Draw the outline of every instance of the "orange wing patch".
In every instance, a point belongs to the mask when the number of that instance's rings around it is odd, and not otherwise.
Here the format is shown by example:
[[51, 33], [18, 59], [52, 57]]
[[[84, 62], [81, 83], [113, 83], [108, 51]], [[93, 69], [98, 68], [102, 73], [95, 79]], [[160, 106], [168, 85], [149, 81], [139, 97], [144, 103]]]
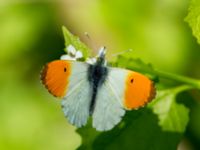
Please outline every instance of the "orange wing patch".
[[127, 109], [137, 109], [137, 108], [145, 105], [146, 103], [151, 101], [155, 96], [156, 92], [153, 82], [143, 75], [139, 73], [130, 71], [128, 74], [126, 81], [125, 92], [125, 97], [124, 104]]
[[41, 76], [41, 78], [42, 82], [51, 94], [57, 97], [63, 97], [66, 93], [69, 81], [68, 80], [71, 73], [71, 66], [70, 62], [62, 60], [57, 60], [52, 62], [51, 62], [46, 65], [42, 71]]

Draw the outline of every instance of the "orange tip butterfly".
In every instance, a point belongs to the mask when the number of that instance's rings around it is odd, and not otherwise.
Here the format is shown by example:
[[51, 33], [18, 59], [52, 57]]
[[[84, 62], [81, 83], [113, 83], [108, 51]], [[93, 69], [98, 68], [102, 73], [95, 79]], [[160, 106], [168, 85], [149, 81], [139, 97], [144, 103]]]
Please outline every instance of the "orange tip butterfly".
[[64, 114], [70, 123], [74, 125], [79, 128], [86, 125], [87, 121], [90, 116], [92, 117], [92, 125], [96, 130], [101, 131], [106, 131], [111, 129], [120, 122], [125, 113], [125, 110], [129, 110], [136, 109], [143, 106], [147, 103], [151, 101], [155, 96], [156, 91], [153, 82], [143, 75], [137, 72], [129, 70], [119, 68], [109, 67], [106, 64], [105, 56], [106, 52], [105, 48], [101, 48], [98, 53], [97, 57], [91, 59], [87, 59], [86, 62], [81, 62], [75, 61], [82, 57], [82, 53], [78, 51], [70, 44], [67, 48], [68, 54], [61, 56], [61, 60], [56, 60], [51, 62], [46, 65], [42, 71], [41, 76], [42, 82], [51, 94], [57, 97], [62, 98], [61, 104]]

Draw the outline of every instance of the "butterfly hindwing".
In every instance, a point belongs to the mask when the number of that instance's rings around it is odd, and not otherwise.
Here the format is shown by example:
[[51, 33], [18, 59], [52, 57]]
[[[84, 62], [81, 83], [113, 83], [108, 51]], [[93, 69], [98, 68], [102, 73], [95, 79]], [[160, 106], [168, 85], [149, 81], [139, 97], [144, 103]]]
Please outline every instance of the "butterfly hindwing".
[[126, 72], [122, 71], [119, 72], [114, 69], [108, 68], [108, 75], [106, 81], [99, 87], [96, 100], [95, 108], [93, 114], [93, 127], [100, 131], [110, 130], [111, 129], [117, 124], [121, 121], [121, 119], [124, 115], [125, 114], [125, 110], [123, 108], [123, 104], [121, 99], [123, 98], [124, 76]]

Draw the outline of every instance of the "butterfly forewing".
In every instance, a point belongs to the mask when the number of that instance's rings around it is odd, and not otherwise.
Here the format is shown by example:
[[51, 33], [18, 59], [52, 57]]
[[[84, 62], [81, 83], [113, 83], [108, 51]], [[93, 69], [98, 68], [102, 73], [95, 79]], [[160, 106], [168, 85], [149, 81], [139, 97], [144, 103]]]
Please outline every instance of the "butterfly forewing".
[[80, 127], [86, 124], [89, 116], [89, 105], [91, 98], [91, 91], [92, 93], [87, 77], [88, 64], [83, 62], [72, 61], [64, 60], [59, 60], [48, 63], [43, 70], [41, 76], [42, 81], [51, 94], [57, 97], [61, 97], [62, 99], [61, 103], [63, 111], [69, 122], [74, 125], [78, 127]]
[[66, 94], [68, 87], [69, 81], [69, 77], [71, 74], [71, 63], [67, 61], [60, 60], [56, 60], [49, 63], [44, 67], [41, 74], [41, 78], [42, 82], [51, 94], [57, 97], [62, 97]]

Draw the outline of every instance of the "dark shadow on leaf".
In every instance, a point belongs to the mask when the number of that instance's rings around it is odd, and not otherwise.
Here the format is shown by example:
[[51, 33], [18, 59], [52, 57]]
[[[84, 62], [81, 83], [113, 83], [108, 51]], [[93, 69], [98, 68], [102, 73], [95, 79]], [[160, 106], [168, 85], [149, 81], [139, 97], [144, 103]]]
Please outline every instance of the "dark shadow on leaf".
[[128, 150], [162, 150], [177, 150], [177, 145], [182, 137], [182, 133], [168, 132], [163, 131], [158, 124], [158, 120], [157, 115], [153, 114], [152, 110], [147, 108], [142, 109], [133, 111], [128, 111], [123, 119], [121, 123], [112, 130], [107, 132], [98, 132], [88, 126], [84, 128], [78, 130], [79, 134], [81, 134], [82, 138], [82, 144], [79, 148], [79, 150], [87, 149], [102, 150], [106, 149], [111, 150], [123, 150], [121, 149]]
[[192, 90], [189, 94], [189, 92], [182, 92], [182, 93], [177, 95], [177, 101], [178, 103], [182, 103], [189, 108], [190, 108], [190, 114], [189, 112], [190, 119], [185, 132], [184, 135], [188, 141], [192, 146], [193, 149], [195, 150], [199, 150], [200, 148], [200, 139], [198, 135], [200, 135], [198, 128], [199, 128], [198, 124], [200, 124], [199, 120], [196, 119], [199, 118], [200, 114], [200, 106], [198, 102], [193, 99], [192, 95], [198, 95], [199, 93], [200, 92], [196, 90]]

